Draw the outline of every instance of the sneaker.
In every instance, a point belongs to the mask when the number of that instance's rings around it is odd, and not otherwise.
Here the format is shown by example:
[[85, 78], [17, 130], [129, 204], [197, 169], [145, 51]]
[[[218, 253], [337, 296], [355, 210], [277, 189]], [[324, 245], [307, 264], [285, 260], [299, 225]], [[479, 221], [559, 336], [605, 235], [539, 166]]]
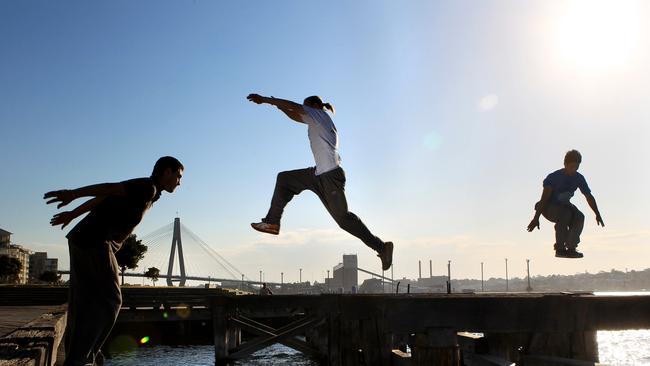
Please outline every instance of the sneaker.
[[272, 224], [263, 222], [258, 222], [260, 223], [251, 223], [251, 227], [256, 230], [262, 232], [274, 235], [279, 235], [280, 225], [276, 224]]
[[566, 254], [566, 258], [582, 258], [584, 257], [583, 253], [576, 251], [575, 247], [574, 249], [571, 249], [567, 250]]
[[566, 253], [567, 253], [566, 249], [556, 249], [555, 252], [555, 257], [560, 258], [566, 258]]
[[573, 258], [571, 259], [583, 258], [583, 254], [579, 252], [578, 252], [574, 249], [570, 250], [568, 250], [556, 251], [555, 257], [562, 258]]
[[392, 242], [385, 242], [382, 250], [377, 256], [381, 259], [382, 265], [382, 270], [384, 271], [388, 270], [391, 266], [392, 265], [393, 249], [394, 246]]

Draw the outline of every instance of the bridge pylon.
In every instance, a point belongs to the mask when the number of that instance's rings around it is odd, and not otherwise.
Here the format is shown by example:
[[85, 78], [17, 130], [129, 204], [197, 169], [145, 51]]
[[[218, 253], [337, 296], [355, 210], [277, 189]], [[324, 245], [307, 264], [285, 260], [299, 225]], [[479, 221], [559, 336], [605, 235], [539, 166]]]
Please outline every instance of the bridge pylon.
[[169, 259], [168, 269], [167, 274], [167, 286], [173, 286], [173, 283], [171, 277], [173, 274], [173, 269], [175, 257], [176, 247], [178, 247], [179, 265], [180, 272], [180, 276], [179, 287], [185, 287], [186, 278], [185, 267], [183, 253], [181, 235], [180, 218], [176, 216], [174, 222], [171, 251]]

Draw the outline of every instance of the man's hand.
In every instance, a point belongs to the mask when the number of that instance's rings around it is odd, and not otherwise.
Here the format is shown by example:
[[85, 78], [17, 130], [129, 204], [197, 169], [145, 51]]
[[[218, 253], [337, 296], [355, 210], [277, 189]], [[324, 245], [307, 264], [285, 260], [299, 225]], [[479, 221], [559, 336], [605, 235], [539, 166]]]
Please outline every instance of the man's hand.
[[533, 218], [529, 224], [527, 228], [528, 233], [529, 232], [532, 232], [535, 228], [539, 229], [540, 227], [539, 219], [537, 218]]
[[76, 216], [72, 211], [65, 211], [67, 212], [62, 212], [54, 215], [49, 223], [53, 226], [62, 225], [61, 229], [65, 228]]
[[605, 226], [601, 216], [602, 215], [598, 214], [597, 213], [596, 218], [597, 225], [599, 225], [603, 227]]
[[52, 191], [45, 194], [43, 198], [46, 199], [51, 199], [45, 203], [49, 204], [52, 203], [60, 202], [56, 208], [60, 208], [68, 204], [76, 198], [72, 190], [59, 190], [57, 191]]
[[248, 100], [257, 104], [262, 104], [264, 101], [264, 97], [258, 94], [249, 94], [247, 97]]

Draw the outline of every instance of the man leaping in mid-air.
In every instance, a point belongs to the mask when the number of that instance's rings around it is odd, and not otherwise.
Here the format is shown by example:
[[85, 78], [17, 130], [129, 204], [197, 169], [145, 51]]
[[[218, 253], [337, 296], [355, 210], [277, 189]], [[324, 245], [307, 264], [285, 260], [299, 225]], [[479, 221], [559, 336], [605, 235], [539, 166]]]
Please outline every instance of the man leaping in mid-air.
[[377, 252], [382, 264], [382, 270], [388, 270], [392, 264], [393, 242], [384, 242], [372, 233], [356, 215], [348, 210], [344, 189], [346, 180], [344, 172], [340, 164], [340, 158], [338, 152], [338, 136], [336, 128], [326, 110], [334, 114], [334, 107], [328, 103], [324, 103], [319, 96], [310, 96], [301, 104], [286, 100], [270, 97], [264, 97], [257, 94], [250, 94], [247, 99], [257, 104], [269, 104], [274, 105], [294, 121], [306, 124], [311, 147], [316, 163], [315, 167], [282, 172], [278, 174], [275, 188], [270, 208], [265, 218], [261, 222], [250, 224], [255, 230], [276, 235], [279, 234], [281, 217], [285, 207], [294, 196], [307, 189], [313, 191], [320, 199], [330, 214], [342, 229], [360, 239], [368, 246]]

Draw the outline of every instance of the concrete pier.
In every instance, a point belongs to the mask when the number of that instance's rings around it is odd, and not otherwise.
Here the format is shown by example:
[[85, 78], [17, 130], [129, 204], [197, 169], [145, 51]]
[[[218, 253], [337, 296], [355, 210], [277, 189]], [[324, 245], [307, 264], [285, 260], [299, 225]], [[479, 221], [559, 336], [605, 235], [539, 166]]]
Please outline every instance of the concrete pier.
[[60, 353], [66, 320], [66, 306], [58, 306], [0, 306], [0, 328], [2, 332], [0, 339], [0, 365], [5, 366], [23, 365], [36, 366], [52, 366], [63, 361]]

